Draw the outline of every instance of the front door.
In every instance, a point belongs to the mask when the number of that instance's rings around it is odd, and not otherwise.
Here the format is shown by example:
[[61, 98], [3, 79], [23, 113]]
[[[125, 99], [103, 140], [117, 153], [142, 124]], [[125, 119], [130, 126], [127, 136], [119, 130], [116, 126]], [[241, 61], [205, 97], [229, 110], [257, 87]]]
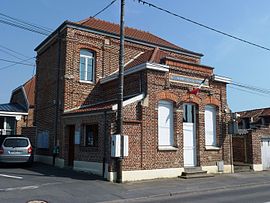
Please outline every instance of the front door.
[[183, 107], [183, 134], [184, 152], [183, 150], [184, 158], [184, 167], [192, 167], [196, 166], [197, 162], [196, 155], [196, 129], [195, 106], [191, 104], [184, 104]]
[[261, 148], [261, 156], [263, 168], [265, 170], [270, 168], [270, 138], [266, 139], [262, 139]]

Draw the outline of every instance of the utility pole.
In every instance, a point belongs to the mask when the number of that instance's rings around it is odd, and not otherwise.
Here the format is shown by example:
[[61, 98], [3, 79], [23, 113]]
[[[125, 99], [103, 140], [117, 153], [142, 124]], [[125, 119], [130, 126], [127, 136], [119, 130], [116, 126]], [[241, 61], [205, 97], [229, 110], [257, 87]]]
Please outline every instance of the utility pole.
[[124, 145], [123, 126], [123, 100], [124, 80], [124, 12], [125, 0], [121, 0], [121, 5], [120, 24], [120, 41], [119, 60], [119, 91], [118, 95], [119, 95], [118, 101], [117, 118], [117, 134], [119, 134], [121, 138], [120, 145], [120, 156], [117, 160], [117, 177], [116, 182], [118, 183], [122, 183], [122, 164], [124, 157]]

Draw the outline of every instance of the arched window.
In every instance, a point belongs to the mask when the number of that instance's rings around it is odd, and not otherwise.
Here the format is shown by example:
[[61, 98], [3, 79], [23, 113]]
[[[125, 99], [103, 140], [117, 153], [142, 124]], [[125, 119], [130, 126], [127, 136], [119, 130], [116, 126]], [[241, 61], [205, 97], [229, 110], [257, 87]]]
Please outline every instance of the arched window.
[[216, 146], [216, 107], [210, 105], [206, 105], [205, 108], [205, 145], [208, 146]]
[[158, 145], [161, 146], [173, 146], [174, 142], [174, 137], [173, 122], [174, 124], [173, 117], [173, 103], [169, 101], [161, 100], [160, 100], [158, 104]]
[[88, 50], [82, 49], [80, 51], [80, 80], [83, 81], [87, 81], [94, 82], [94, 52]]

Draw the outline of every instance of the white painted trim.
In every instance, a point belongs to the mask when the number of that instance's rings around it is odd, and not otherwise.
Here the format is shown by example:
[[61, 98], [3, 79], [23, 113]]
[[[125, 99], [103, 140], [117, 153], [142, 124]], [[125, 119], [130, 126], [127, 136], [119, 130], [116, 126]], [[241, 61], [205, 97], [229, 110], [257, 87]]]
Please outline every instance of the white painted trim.
[[[144, 98], [144, 94], [139, 94], [141, 95], [138, 95], [127, 100], [123, 102], [123, 107], [124, 107], [135, 102], [142, 100]], [[114, 110], [114, 111], [118, 109], [118, 104], [116, 104], [112, 106], [112, 110]]]
[[[125, 62], [124, 67], [136, 59], [145, 52], [141, 52], [138, 54], [126, 63]], [[116, 72], [117, 72], [117, 71], [116, 70]]]
[[263, 171], [263, 165], [261, 164], [253, 164], [252, 167], [253, 170], [256, 171]]
[[[124, 171], [122, 173], [122, 178], [123, 182], [136, 181], [143, 180], [147, 180], [161, 178], [172, 178], [177, 177], [182, 175], [182, 172], [184, 172], [184, 168], [167, 168], [163, 169], [159, 169], [147, 170], [142, 170]], [[110, 174], [112, 175], [111, 177], [115, 178], [114, 174]]]
[[232, 82], [232, 79], [228, 77], [216, 75], [214, 73], [213, 78], [213, 80], [219, 82], [221, 82], [229, 84]]
[[115, 182], [117, 178], [117, 173], [115, 172], [108, 172], [106, 178], [107, 180], [111, 182]]
[[73, 169], [79, 171], [91, 172], [91, 173], [102, 176], [103, 174], [103, 163], [95, 162], [78, 161], [74, 160], [74, 164]]
[[158, 150], [163, 151], [176, 151], [179, 149], [177, 147], [171, 146], [158, 146]]
[[28, 115], [28, 113], [16, 112], [12, 112], [0, 111], [0, 116], [6, 116], [13, 117], [14, 114], [14, 118], [16, 115]]
[[205, 146], [205, 150], [220, 150], [221, 148], [220, 147], [212, 146]]
[[[151, 63], [147, 63], [140, 64], [129, 69], [125, 71], [124, 72], [124, 76], [135, 73], [139, 71], [144, 70], [146, 69], [159, 71], [164, 72], [168, 72], [169, 70], [169, 66], [161, 64]], [[118, 78], [118, 72], [115, 73], [110, 75], [105, 78], [100, 79], [100, 83], [103, 84], [109, 82]]]

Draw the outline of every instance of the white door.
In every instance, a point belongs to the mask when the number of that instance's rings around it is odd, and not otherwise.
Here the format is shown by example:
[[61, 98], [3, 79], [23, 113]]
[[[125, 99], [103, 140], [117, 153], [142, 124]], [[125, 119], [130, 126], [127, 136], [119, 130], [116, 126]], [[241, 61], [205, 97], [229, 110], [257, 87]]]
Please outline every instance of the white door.
[[195, 120], [196, 122], [195, 115], [195, 106], [190, 104], [184, 104], [183, 109], [184, 109], [183, 114], [184, 114], [183, 119], [183, 139], [184, 147], [183, 151], [184, 155], [184, 166], [187, 167], [191, 167], [196, 166], [196, 132], [196, 127]]
[[265, 171], [265, 169], [269, 169], [270, 167], [270, 138], [266, 139], [262, 139], [261, 148], [261, 156], [263, 168]]

